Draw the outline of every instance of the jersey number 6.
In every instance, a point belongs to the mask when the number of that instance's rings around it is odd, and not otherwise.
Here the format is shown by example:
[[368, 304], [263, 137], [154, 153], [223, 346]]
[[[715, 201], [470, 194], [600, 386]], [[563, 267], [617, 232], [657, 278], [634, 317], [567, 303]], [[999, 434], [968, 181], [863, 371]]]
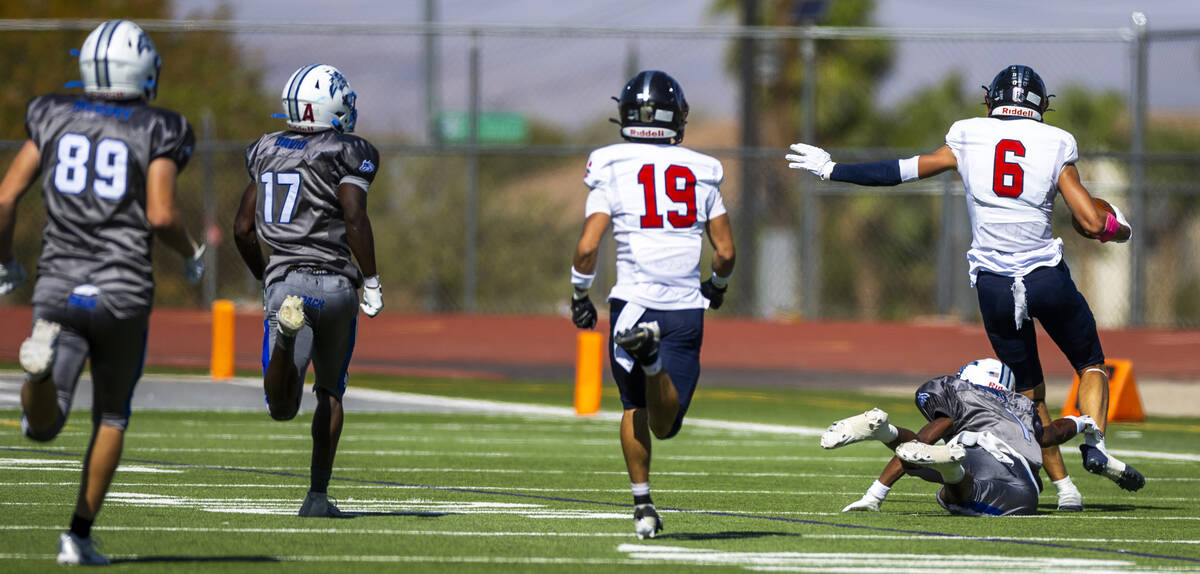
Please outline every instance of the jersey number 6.
[[[668, 211], [667, 217], [673, 228], [686, 228], [694, 224], [697, 220], [696, 196], [695, 191], [696, 177], [688, 167], [672, 164], [664, 172], [667, 197], [674, 202], [686, 204], [686, 214], [680, 214], [677, 209]], [[663, 217], [658, 213], [654, 164], [644, 164], [638, 172], [638, 182], [642, 185], [645, 201], [645, 214], [640, 219], [641, 228], [663, 228]]]
[[1012, 152], [1012, 157], [1025, 157], [1025, 146], [1018, 140], [1004, 139], [997, 143], [995, 150], [994, 163], [993, 190], [998, 196], [1007, 197], [1017, 197], [1023, 192], [1023, 170], [1019, 164], [1014, 161], [1009, 161], [1008, 153]]

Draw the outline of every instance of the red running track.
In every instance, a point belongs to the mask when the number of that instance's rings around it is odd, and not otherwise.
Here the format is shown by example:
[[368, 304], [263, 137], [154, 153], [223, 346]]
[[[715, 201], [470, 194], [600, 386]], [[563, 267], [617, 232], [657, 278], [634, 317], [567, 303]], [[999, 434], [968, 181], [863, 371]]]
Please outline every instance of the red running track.
[[[992, 355], [981, 325], [962, 323], [771, 322], [734, 319], [708, 320], [703, 356], [704, 368], [810, 372], [927, 374], [951, 371], [967, 359]], [[488, 366], [571, 367], [575, 357], [575, 329], [566, 317], [542, 316], [467, 315], [390, 313], [386, 310], [374, 320], [361, 315], [352, 371], [409, 375], [495, 377]], [[1131, 359], [1140, 378], [1200, 381], [1200, 330], [1129, 329], [1101, 331], [1101, 337], [1108, 357]], [[211, 318], [207, 311], [159, 309], [152, 314], [147, 360], [152, 366], [207, 367], [211, 344]], [[259, 313], [242, 313], [236, 317], [236, 361], [238, 368], [257, 369], [260, 363], [263, 322]], [[0, 360], [16, 362], [18, 346], [29, 332], [32, 310], [28, 307], [0, 307]], [[1043, 363], [1047, 377], [1070, 377], [1069, 365], [1045, 335], [1039, 333]], [[607, 329], [604, 321], [597, 328]]]

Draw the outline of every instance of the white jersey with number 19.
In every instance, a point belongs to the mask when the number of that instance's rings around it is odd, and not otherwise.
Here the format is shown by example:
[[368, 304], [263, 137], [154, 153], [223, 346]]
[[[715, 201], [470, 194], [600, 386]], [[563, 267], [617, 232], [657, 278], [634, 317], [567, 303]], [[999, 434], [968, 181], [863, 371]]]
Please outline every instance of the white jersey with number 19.
[[973, 285], [980, 270], [1011, 277], [1021, 277], [1038, 267], [1057, 265], [1062, 258], [1062, 240], [1051, 235], [1051, 219], [1059, 176], [1064, 167], [1078, 160], [1077, 144], [1073, 136], [1066, 131], [1031, 119], [979, 117], [959, 121], [952, 125], [946, 137], [946, 143], [955, 155], [966, 191], [968, 208], [973, 230], [972, 246], [968, 253], [969, 273]]
[[709, 301], [700, 294], [700, 261], [704, 231], [707, 221], [727, 213], [718, 187], [723, 179], [723, 167], [715, 158], [676, 145], [637, 143], [623, 143], [596, 149], [589, 158], [585, 183], [590, 189], [585, 214], [605, 213], [611, 216], [614, 238], [617, 244], [617, 281], [608, 297], [637, 303], [647, 308], [666, 310], [707, 308]]

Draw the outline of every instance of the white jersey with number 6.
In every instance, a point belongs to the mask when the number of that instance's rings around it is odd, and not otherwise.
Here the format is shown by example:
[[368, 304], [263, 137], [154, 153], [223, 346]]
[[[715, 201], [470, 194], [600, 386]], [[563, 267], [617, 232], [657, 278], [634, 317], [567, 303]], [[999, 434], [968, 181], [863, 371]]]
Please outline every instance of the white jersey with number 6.
[[967, 118], [953, 124], [946, 136], [946, 143], [955, 155], [966, 191], [968, 210], [972, 224], [973, 240], [968, 254], [969, 274], [973, 285], [980, 270], [1011, 277], [1020, 277], [1038, 267], [1057, 265], [1062, 258], [1062, 240], [1051, 235], [1051, 218], [1059, 175], [1065, 166], [1078, 160], [1077, 145], [1073, 135], [1063, 130], [1028, 118]]
[[590, 189], [585, 214], [604, 213], [611, 215], [614, 238], [617, 244], [617, 280], [608, 298], [635, 302], [647, 308], [666, 310], [707, 308], [709, 301], [700, 294], [700, 259], [706, 222], [726, 213], [719, 187], [723, 179], [723, 167], [715, 158], [675, 145], [638, 143], [623, 143], [604, 147], [591, 152], [584, 182]]

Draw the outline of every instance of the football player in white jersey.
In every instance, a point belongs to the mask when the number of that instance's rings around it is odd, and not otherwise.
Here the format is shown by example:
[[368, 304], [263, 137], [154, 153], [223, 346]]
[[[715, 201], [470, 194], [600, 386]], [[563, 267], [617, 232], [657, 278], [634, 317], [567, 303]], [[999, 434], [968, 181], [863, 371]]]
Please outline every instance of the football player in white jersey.
[[[1011, 65], [996, 75], [984, 96], [989, 116], [960, 120], [951, 126], [944, 145], [933, 152], [905, 159], [859, 164], [836, 164], [823, 149], [798, 142], [786, 157], [790, 168], [810, 171], [821, 178], [873, 186], [891, 186], [957, 169], [964, 184], [974, 238], [968, 256], [970, 279], [977, 292], [985, 328], [997, 357], [1014, 370], [1017, 391], [1035, 400], [1043, 425], [1051, 422], [1044, 402], [1045, 388], [1032, 318], [1037, 318], [1079, 375], [1078, 409], [1095, 420], [1100, 432], [1080, 446], [1086, 470], [1109, 478], [1128, 491], [1143, 487], [1143, 476], [1108, 453], [1103, 440], [1108, 402], [1108, 376], [1094, 318], [1087, 303], [1075, 286], [1062, 255], [1062, 240], [1051, 235], [1051, 217], [1056, 192], [1061, 193], [1074, 218], [1098, 241], [1128, 241], [1133, 231], [1119, 210], [1110, 213], [1095, 206], [1074, 165], [1078, 158], [1076, 139], [1068, 132], [1042, 123], [1050, 98], [1041, 77], [1028, 66]], [[1057, 446], [1043, 452], [1047, 472], [1057, 488], [1060, 510], [1082, 510], [1081, 497], [1066, 472]]]
[[[704, 309], [720, 307], [734, 266], [734, 246], [729, 219], [718, 187], [724, 178], [720, 161], [681, 146], [689, 106], [678, 83], [663, 71], [642, 71], [626, 84], [618, 101], [622, 137], [628, 142], [596, 149], [589, 157], [585, 182], [589, 189], [584, 228], [574, 253], [571, 281], [573, 285], [572, 316], [575, 326], [586, 330], [596, 325], [596, 311], [588, 296], [595, 272], [599, 242], [611, 223], [617, 247], [617, 281], [608, 297], [610, 304], [610, 361], [624, 409], [619, 436], [633, 492], [635, 532], [639, 538], [654, 537], [663, 524], [651, 500], [649, 485], [651, 435], [667, 440], [678, 433], [699, 379]], [[710, 278], [701, 284], [702, 237], [706, 230], [714, 250]]]

